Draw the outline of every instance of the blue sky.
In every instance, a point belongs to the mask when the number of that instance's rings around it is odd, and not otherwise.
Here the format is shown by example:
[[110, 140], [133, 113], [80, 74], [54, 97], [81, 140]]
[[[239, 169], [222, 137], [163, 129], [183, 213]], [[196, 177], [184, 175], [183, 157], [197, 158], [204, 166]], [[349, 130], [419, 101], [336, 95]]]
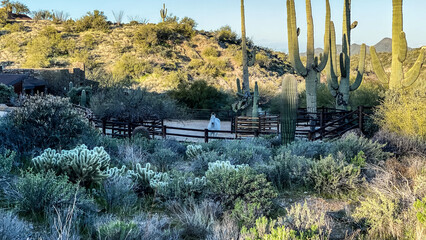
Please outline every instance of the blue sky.
[[[138, 16], [148, 19], [152, 24], [161, 21], [159, 11], [165, 2], [169, 13], [179, 17], [191, 16], [198, 24], [197, 29], [214, 30], [229, 24], [235, 32], [240, 33], [240, 0], [114, 0], [77, 0], [67, 1], [59, 0], [55, 1], [49, 0], [20, 0], [32, 10], [44, 9], [51, 10], [62, 10], [70, 14], [72, 18], [76, 19], [95, 9], [103, 11], [110, 21], [114, 21], [112, 11], [124, 11], [124, 20], [127, 21], [127, 16]], [[258, 45], [269, 47], [276, 50], [287, 51], [286, 9], [285, 0], [245, 0], [247, 35]], [[385, 37], [391, 37], [392, 5], [392, 0], [352, 0], [352, 21], [356, 20], [360, 23], [352, 33], [352, 43], [365, 43], [369, 45], [375, 44]], [[409, 47], [418, 47], [426, 45], [426, 0], [404, 0], [404, 29], [407, 35]], [[325, 0], [312, 0], [315, 29], [315, 47], [323, 47], [325, 8]], [[295, 0], [298, 26], [301, 28], [300, 45], [302, 52], [306, 47], [306, 25], [305, 0]], [[340, 38], [342, 18], [343, 0], [330, 0], [332, 19], [335, 23], [338, 42]]]

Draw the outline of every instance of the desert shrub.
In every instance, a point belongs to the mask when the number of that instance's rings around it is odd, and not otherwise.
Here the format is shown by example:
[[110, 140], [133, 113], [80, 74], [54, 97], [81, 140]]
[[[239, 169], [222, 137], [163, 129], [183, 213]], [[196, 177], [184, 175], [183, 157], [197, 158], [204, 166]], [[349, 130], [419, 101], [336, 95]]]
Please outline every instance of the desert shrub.
[[257, 219], [262, 216], [263, 216], [263, 210], [259, 203], [247, 203], [241, 200], [238, 200], [235, 204], [234, 209], [232, 209], [231, 216], [237, 221], [239, 226], [242, 227], [242, 226], [251, 227], [255, 224], [256, 220]]
[[204, 48], [201, 53], [204, 57], [219, 57], [220, 54], [218, 50], [215, 48], [211, 46]]
[[183, 110], [176, 105], [175, 101], [164, 95], [149, 92], [144, 89], [110, 88], [93, 95], [91, 99], [91, 108], [96, 116], [102, 119], [115, 118], [119, 120], [130, 121], [139, 121], [149, 119], [179, 118]]
[[358, 153], [362, 151], [364, 153], [366, 161], [369, 163], [377, 163], [385, 160], [389, 158], [389, 157], [393, 155], [385, 151], [382, 149], [386, 146], [384, 145], [361, 136], [357, 136], [355, 133], [351, 133], [333, 142], [332, 149], [330, 150], [336, 157], [339, 152], [344, 154], [347, 160], [354, 158]]
[[221, 220], [222, 221], [216, 221], [214, 225], [213, 226], [211, 233], [207, 236], [206, 240], [213, 240], [234, 239], [238, 239], [239, 235], [239, 228], [235, 221], [230, 215], [225, 213]]
[[168, 174], [169, 177], [166, 184], [156, 190], [156, 195], [165, 200], [181, 201], [185, 202], [192, 199], [201, 199], [204, 194], [207, 185], [207, 181], [205, 177], [196, 177], [191, 173], [185, 173], [178, 171], [173, 171]]
[[71, 150], [63, 150], [60, 152], [55, 152], [57, 150], [47, 149], [39, 156], [32, 159], [35, 169], [41, 172], [53, 171], [58, 175], [64, 175], [68, 176], [69, 180], [74, 183], [78, 183], [82, 186], [89, 188], [99, 184], [108, 177], [107, 170], [110, 163], [110, 158], [109, 156], [102, 147], [97, 147], [90, 151], [84, 144]]
[[14, 89], [13, 90], [13, 86], [9, 86], [5, 85], [2, 83], [0, 83], [0, 104], [9, 103], [13, 100], [13, 98], [17, 97], [17, 96]]
[[418, 226], [419, 230], [417, 231], [421, 234], [423, 234], [426, 235], [426, 198], [425, 196], [422, 200], [418, 199], [416, 201], [414, 204], [414, 208], [416, 212], [417, 222], [418, 220]]
[[292, 155], [301, 156], [308, 158], [318, 159], [322, 156], [326, 156], [330, 153], [330, 149], [333, 145], [329, 142], [315, 141], [299, 140], [297, 140], [286, 146], [283, 146], [278, 149], [278, 154], [284, 154], [290, 151]]
[[162, 148], [168, 149], [177, 154], [181, 156], [183, 156], [184, 155], [186, 151], [186, 147], [180, 142], [175, 140], [169, 139], [161, 139], [163, 140], [159, 140], [155, 143], [155, 147], [154, 152], [155, 150], [155, 149]]
[[308, 175], [314, 163], [314, 161], [308, 158], [301, 156], [292, 155], [289, 151], [286, 153], [281, 153], [274, 157], [271, 161], [266, 164], [258, 166], [257, 170], [265, 174], [267, 178], [277, 189], [282, 190], [288, 188], [307, 187], [311, 185], [311, 180]]
[[327, 157], [322, 158], [313, 164], [309, 172], [309, 176], [311, 177], [314, 184], [314, 188], [320, 193], [327, 196], [340, 196], [355, 190], [359, 187], [361, 182], [360, 175], [360, 168], [352, 164], [347, 164], [344, 156], [337, 156], [336, 158], [330, 155]]
[[218, 218], [222, 211], [219, 203], [211, 202], [206, 200], [200, 203], [190, 202], [186, 205], [178, 204], [176, 203], [172, 205], [171, 210], [178, 221], [179, 224], [182, 229], [181, 234], [181, 239], [205, 239], [208, 234], [211, 233], [214, 222]]
[[401, 90], [395, 92], [389, 91], [386, 93], [386, 97], [382, 104], [377, 109], [375, 116], [376, 122], [385, 130], [396, 133], [403, 136], [416, 137], [426, 141], [426, 104], [418, 104], [420, 103], [424, 103], [426, 98], [426, 93], [423, 91], [415, 91]]
[[50, 11], [46, 10], [39, 10], [37, 11], [33, 11], [32, 13], [32, 17], [34, 21], [44, 20], [48, 20], [52, 19], [52, 13]]
[[209, 163], [209, 168], [206, 174], [208, 190], [214, 199], [223, 202], [225, 209], [232, 209], [238, 200], [242, 200], [247, 203], [259, 203], [263, 210], [268, 211], [272, 204], [272, 199], [278, 195], [274, 189], [263, 174], [256, 174], [253, 169], [245, 165], [232, 165], [228, 162], [215, 162], [213, 163]]
[[67, 98], [56, 97], [48, 95], [49, 96], [30, 96], [24, 100], [21, 107], [16, 109], [0, 121], [0, 140], [6, 148], [13, 150], [22, 154], [32, 153], [36, 153], [44, 149], [51, 148], [57, 149], [60, 148], [71, 148], [83, 141], [88, 141], [96, 137], [97, 133], [89, 124], [87, 120], [74, 108]]
[[105, 205], [107, 212], [113, 213], [116, 212], [122, 214], [127, 214], [132, 212], [136, 206], [138, 199], [137, 195], [133, 191], [134, 187], [134, 183], [127, 172], [124, 166], [122, 169], [113, 168], [108, 170], [109, 177], [103, 181], [102, 187], [98, 192], [97, 196], [104, 200], [105, 200]]
[[25, 239], [29, 239], [29, 238], [32, 234], [31, 228], [33, 228], [29, 224], [19, 219], [17, 216], [10, 212], [5, 212], [1, 210], [0, 213], [0, 239], [4, 240]]
[[94, 10], [93, 12], [88, 12], [86, 16], [83, 17], [75, 22], [75, 29], [77, 32], [81, 32], [86, 31], [90, 29], [102, 31], [106, 31], [109, 29], [109, 25], [107, 21], [105, 20], [107, 19], [103, 12], [98, 10]]
[[359, 88], [355, 91], [351, 91], [350, 93], [349, 102], [351, 109], [355, 109], [360, 106], [370, 107], [374, 107], [378, 106], [383, 99], [384, 92], [384, 88], [379, 84], [375, 82], [371, 81], [363, 81], [363, 82]]
[[237, 43], [237, 34], [234, 32], [232, 30], [230, 26], [224, 26], [215, 32], [216, 36], [217, 39], [222, 42], [235, 43]]
[[197, 80], [191, 83], [183, 82], [178, 85], [177, 89], [170, 92], [170, 96], [174, 99], [192, 109], [222, 109], [228, 107], [230, 104], [231, 97], [227, 94], [221, 91], [210, 85], [204, 80]]
[[152, 64], [148, 61], [139, 59], [135, 56], [128, 53], [122, 55], [120, 59], [114, 64], [113, 70], [112, 72], [114, 77], [118, 79], [126, 79], [133, 80], [138, 78], [146, 74], [149, 74], [153, 72]]
[[415, 206], [418, 199], [422, 199], [426, 194], [426, 164], [423, 157], [405, 157], [398, 160], [392, 159], [385, 162], [384, 166], [380, 167], [377, 166], [373, 169], [377, 172], [375, 177], [366, 187], [362, 195], [359, 206], [354, 210], [352, 215], [356, 221], [360, 222], [367, 230], [368, 236], [373, 239], [421, 239], [425, 237], [425, 232], [418, 228], [419, 222], [417, 216], [419, 209]]
[[20, 32], [24, 30], [24, 26], [22, 24], [18, 23], [14, 23], [12, 24], [6, 24], [3, 28], [8, 31], [12, 33], [16, 32]]
[[384, 149], [385, 151], [394, 153], [396, 157], [406, 155], [426, 155], [426, 142], [416, 137], [402, 136], [396, 133], [391, 132], [384, 130], [382, 130], [374, 135], [373, 140], [385, 145]]
[[268, 68], [271, 60], [270, 59], [265, 53], [261, 52], [262, 53], [257, 53], [255, 57], [256, 58], [256, 62], [260, 67], [264, 68]]
[[303, 205], [299, 203], [293, 205], [287, 210], [287, 214], [284, 218], [276, 220], [270, 220], [265, 217], [257, 219], [254, 227], [248, 230], [244, 225], [241, 231], [241, 239], [251, 239], [255, 240], [264, 239], [277, 239], [281, 240], [300, 239], [328, 239], [331, 230], [329, 226], [329, 221], [324, 214], [309, 208], [306, 202]]
[[170, 230], [170, 220], [167, 218], [159, 216], [155, 214], [155, 215], [149, 217], [145, 215], [139, 215], [130, 220], [121, 220], [117, 218], [111, 216], [107, 216], [96, 219], [94, 225], [94, 233], [92, 237], [94, 239], [112, 239], [116, 240], [125, 239], [134, 239], [159, 240], [174, 239], [175, 234]]
[[15, 151], [5, 150], [4, 151], [0, 151], [0, 176], [7, 174], [11, 171], [16, 155]]
[[207, 76], [215, 78], [220, 77], [224, 77], [228, 71], [232, 70], [231, 65], [229, 59], [226, 58], [208, 57], [206, 58], [205, 59], [205, 64], [197, 71], [201, 74], [207, 75]]
[[183, 158], [180, 156], [175, 152], [169, 149], [165, 148], [156, 148], [153, 154], [151, 155], [149, 160], [153, 166], [155, 166], [158, 170], [162, 171], [166, 171], [170, 169], [173, 164], [180, 161]]
[[246, 164], [253, 165], [267, 161], [271, 155], [271, 149], [267, 146], [271, 144], [267, 140], [258, 138], [254, 138], [252, 139], [248, 139], [237, 141], [215, 141], [207, 145], [207, 149], [214, 150], [220, 154], [224, 155], [234, 164]]
[[68, 181], [67, 177], [63, 176], [58, 176], [52, 171], [45, 173], [35, 173], [27, 172], [23, 174], [14, 185], [5, 191], [6, 197], [9, 203], [15, 206], [17, 212], [28, 217], [35, 219], [45, 218], [50, 213], [54, 213], [54, 208], [61, 209], [69, 206], [75, 204], [75, 210], [76, 212], [80, 210], [89, 212], [93, 210], [93, 205], [92, 201], [85, 193], [82, 189]]

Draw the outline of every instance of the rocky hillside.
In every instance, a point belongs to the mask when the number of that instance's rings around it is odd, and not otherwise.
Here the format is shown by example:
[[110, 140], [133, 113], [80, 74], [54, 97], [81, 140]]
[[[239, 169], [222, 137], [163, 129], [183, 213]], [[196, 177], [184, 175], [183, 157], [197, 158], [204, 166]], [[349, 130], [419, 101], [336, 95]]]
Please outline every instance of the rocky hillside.
[[[1, 29], [0, 44], [0, 63], [7, 68], [18, 68], [69, 67], [80, 62], [85, 63], [89, 79], [99, 81], [106, 84], [113, 82], [131, 82], [154, 91], [165, 91], [175, 88], [179, 82], [201, 79], [223, 90], [232, 90], [236, 88], [235, 81], [241, 74], [241, 64], [242, 60], [240, 42], [235, 33], [228, 28], [224, 28], [215, 32], [209, 32], [193, 30], [190, 19], [184, 19], [179, 22], [172, 20], [166, 23], [154, 24], [128, 24], [120, 26], [110, 25], [102, 29], [75, 30], [76, 22], [56, 24], [51, 21], [25, 22], [8, 24]], [[262, 91], [272, 92], [278, 88], [281, 82], [280, 77], [291, 69], [283, 53], [276, 52], [249, 44], [252, 66], [250, 67], [251, 83], [258, 81]], [[252, 52], [257, 52], [254, 60]]]

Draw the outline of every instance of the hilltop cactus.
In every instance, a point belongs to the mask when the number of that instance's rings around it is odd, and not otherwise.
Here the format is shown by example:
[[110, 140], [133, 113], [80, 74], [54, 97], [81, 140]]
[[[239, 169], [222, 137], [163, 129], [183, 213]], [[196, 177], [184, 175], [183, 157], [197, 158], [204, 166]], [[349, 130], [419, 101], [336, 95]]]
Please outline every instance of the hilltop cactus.
[[281, 116], [281, 136], [282, 144], [288, 144], [295, 140], [295, 136], [296, 127], [297, 119], [298, 100], [297, 91], [297, 82], [296, 78], [292, 75], [286, 75], [282, 82], [282, 93]]
[[399, 89], [409, 87], [417, 80], [420, 74], [420, 71], [424, 62], [424, 58], [426, 47], [424, 47], [420, 50], [420, 54], [414, 65], [408, 72], [404, 74], [403, 65], [406, 59], [408, 50], [407, 45], [406, 36], [403, 30], [403, 15], [402, 10], [403, 4], [402, 0], [393, 0], [393, 12], [392, 35], [392, 59], [391, 72], [390, 76], [385, 72], [374, 47], [370, 47], [371, 60], [373, 68], [379, 80], [384, 84], [388, 84], [389, 89]]
[[160, 15], [162, 19], [162, 22], [165, 22], [167, 15], [167, 9], [165, 8], [165, 4], [163, 4], [163, 9], [160, 10]]
[[258, 117], [259, 115], [258, 111], [259, 95], [258, 85], [256, 81], [255, 84], [255, 88], [253, 96], [253, 104], [252, 117]]
[[[287, 18], [288, 40], [289, 57], [291, 64], [298, 74], [304, 77], [306, 82], [306, 95], [308, 112], [312, 113], [316, 113], [317, 109], [317, 100], [316, 93], [319, 80], [318, 75], [326, 66], [329, 57], [330, 39], [330, 18], [331, 20], [329, 0], [326, 0], [326, 17], [325, 22], [324, 45], [324, 53], [320, 55], [320, 59], [314, 55], [314, 26], [312, 14], [311, 0], [306, 0], [306, 10], [308, 30], [307, 35], [307, 62], [305, 67], [302, 62], [299, 55], [298, 30], [296, 23], [296, 16], [294, 0], [287, 0]], [[316, 115], [312, 114], [311, 117], [315, 121]], [[315, 122], [311, 121], [311, 125]]]
[[351, 62], [350, 60], [351, 32], [358, 24], [356, 21], [351, 24], [351, 0], [344, 0], [343, 22], [342, 51], [340, 55], [340, 77], [337, 68], [336, 38], [334, 23], [330, 21], [330, 54], [327, 66], [327, 77], [328, 87], [331, 93], [336, 100], [336, 109], [347, 110], [349, 102], [349, 92], [358, 89], [361, 84], [363, 77], [365, 65], [366, 45], [362, 44], [360, 52], [357, 74], [355, 81], [351, 86], [350, 81], [350, 66]]

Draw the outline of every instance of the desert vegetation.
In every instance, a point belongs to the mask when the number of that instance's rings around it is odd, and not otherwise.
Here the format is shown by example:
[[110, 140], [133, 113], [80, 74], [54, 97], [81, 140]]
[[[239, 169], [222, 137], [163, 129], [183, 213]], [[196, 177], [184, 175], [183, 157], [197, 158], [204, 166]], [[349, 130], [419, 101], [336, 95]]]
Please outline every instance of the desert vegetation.
[[[395, 14], [393, 42], [399, 49], [391, 53], [379, 53], [362, 45], [359, 55], [350, 55], [350, 33], [357, 25], [350, 20], [351, 0], [343, 0], [345, 25], [342, 38], [344, 49], [338, 58], [332, 10], [333, 6], [326, 0], [325, 47], [323, 56], [315, 56], [312, 31], [307, 32], [310, 39], [306, 58], [299, 53], [298, 38], [300, 31], [296, 25], [296, 0], [287, 0], [289, 55], [253, 45], [245, 35], [245, 2], [241, 0], [242, 38], [228, 26], [209, 32], [196, 29], [197, 23], [189, 17], [179, 18], [171, 15], [165, 4], [160, 10], [161, 23], [150, 23], [138, 17], [129, 17], [129, 24], [123, 21], [123, 12], [114, 12], [115, 22], [109, 22], [103, 11], [93, 10], [78, 19], [72, 19], [66, 12], [41, 10], [32, 13], [33, 21], [18, 22], [8, 19], [8, 13], [31, 13], [26, 6], [18, 2], [3, 1], [0, 16], [1, 30], [0, 43], [2, 64], [8, 68], [41, 68], [70, 67], [79, 62], [85, 63], [87, 78], [100, 83], [95, 86], [75, 86], [72, 81], [55, 94], [17, 95], [13, 86], [0, 84], [0, 104], [10, 105], [14, 109], [0, 117], [0, 239], [97, 239], [101, 240], [160, 239], [252, 240], [323, 239], [424, 239], [426, 235], [426, 117], [425, 72], [422, 66], [425, 48], [408, 51], [402, 25], [402, 14]], [[281, 133], [277, 135], [264, 135], [231, 140], [211, 140], [207, 142], [180, 142], [173, 139], [150, 136], [148, 129], [143, 129], [126, 138], [115, 138], [105, 135], [93, 124], [93, 118], [131, 123], [146, 120], [191, 119], [191, 110], [236, 110], [235, 114], [259, 118], [259, 107], [271, 114], [280, 114]], [[317, 120], [312, 114], [320, 107], [336, 108], [346, 114], [360, 106], [372, 108], [360, 130], [348, 131], [336, 137], [311, 141], [296, 135], [298, 109], [306, 108], [310, 132]], [[311, 0], [306, 0], [309, 29], [313, 30]], [[402, 0], [393, 0], [396, 13], [402, 5]], [[343, 118], [339, 126], [348, 125]]]

